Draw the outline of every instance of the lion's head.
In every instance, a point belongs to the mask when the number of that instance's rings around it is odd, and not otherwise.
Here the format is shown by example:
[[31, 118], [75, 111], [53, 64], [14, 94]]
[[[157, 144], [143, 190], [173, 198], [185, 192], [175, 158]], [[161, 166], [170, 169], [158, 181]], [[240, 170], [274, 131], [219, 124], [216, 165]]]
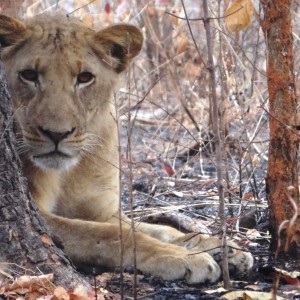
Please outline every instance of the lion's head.
[[126, 68], [131, 59], [139, 53], [143, 39], [141, 32], [134, 26], [123, 24], [112, 26], [97, 32], [88, 28], [77, 19], [61, 15], [40, 15], [24, 22], [2, 15], [0, 15], [0, 41], [3, 48], [2, 56], [6, 69], [16, 117], [23, 137], [23, 151], [27, 153], [34, 164], [41, 168], [46, 169], [52, 168], [65, 170], [75, 165], [79, 160], [88, 142], [89, 137], [94, 134], [101, 135], [101, 127], [106, 126], [107, 118], [112, 118], [112, 93], [119, 74]]

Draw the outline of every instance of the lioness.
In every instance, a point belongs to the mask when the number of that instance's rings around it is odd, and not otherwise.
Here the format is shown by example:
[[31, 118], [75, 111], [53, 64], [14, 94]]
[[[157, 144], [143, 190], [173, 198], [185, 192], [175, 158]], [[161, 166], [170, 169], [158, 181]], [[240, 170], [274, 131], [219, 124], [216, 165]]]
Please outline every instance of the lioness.
[[[0, 41], [3, 47], [2, 56], [5, 66], [19, 130], [23, 140], [20, 150], [25, 175], [28, 179], [31, 193], [51, 230], [62, 241], [66, 254], [76, 263], [114, 267], [120, 265], [120, 236], [123, 243], [123, 264], [130, 267], [133, 263], [133, 242], [129, 219], [122, 213], [123, 226], [121, 231], [119, 224], [119, 160], [116, 119], [112, 96], [119, 75], [139, 52], [142, 46], [143, 38], [142, 33], [134, 26], [122, 24], [109, 27], [96, 32], [87, 27], [78, 20], [61, 15], [40, 15], [24, 22], [2, 15], [0, 17]], [[221, 240], [201, 235], [193, 236], [184, 234], [168, 226], [139, 223], [136, 227], [136, 258], [137, 268], [143, 272], [169, 280], [185, 278], [189, 283], [213, 282], [220, 277], [220, 267], [213, 257], [219, 257]], [[230, 243], [229, 263], [237, 272], [246, 271], [252, 267], [253, 261], [252, 255], [239, 249], [234, 243]], [[198, 253], [208, 249], [208, 253]]]

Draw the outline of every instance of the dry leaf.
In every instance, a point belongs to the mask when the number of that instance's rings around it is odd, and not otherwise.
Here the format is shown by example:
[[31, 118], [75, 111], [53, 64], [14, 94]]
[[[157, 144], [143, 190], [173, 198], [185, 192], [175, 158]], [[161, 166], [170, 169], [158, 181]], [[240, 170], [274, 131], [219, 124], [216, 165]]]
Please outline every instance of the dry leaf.
[[94, 20], [92, 16], [88, 14], [87, 14], [83, 16], [82, 19], [83, 23], [87, 26], [89, 27], [93, 27], [93, 24]]
[[43, 243], [44, 243], [51, 246], [52, 244], [52, 242], [50, 238], [47, 234], [43, 234], [41, 237]]
[[226, 10], [225, 15], [225, 21], [228, 31], [232, 32], [241, 30], [242, 29], [249, 26], [251, 23], [251, 18], [256, 12], [252, 2], [252, 0], [234, 0], [229, 8]]
[[[271, 300], [272, 298], [272, 294], [270, 293], [261, 292], [251, 291], [246, 291], [242, 290], [240, 291], [235, 291], [227, 293], [221, 297], [221, 300], [233, 300], [237, 299], [252, 300]], [[284, 300], [284, 298], [277, 296], [276, 299], [279, 300]]]
[[300, 285], [300, 280], [299, 282], [300, 276], [300, 272], [298, 271], [289, 272], [285, 270], [277, 268], [273, 268], [280, 274], [280, 279], [281, 283], [292, 285]]
[[35, 276], [31, 276], [25, 275], [18, 278], [12, 283], [10, 285], [9, 283], [1, 287], [1, 292], [5, 293], [14, 291], [15, 292], [17, 291], [22, 293], [21, 291], [25, 292], [30, 290], [31, 291], [40, 287], [40, 286], [44, 286], [49, 284], [49, 282], [51, 282], [53, 278], [53, 274], [47, 274], [45, 275]]
[[224, 293], [226, 290], [222, 287], [218, 287], [218, 288], [210, 290], [208, 290], [204, 291], [208, 294], [219, 293]]
[[183, 192], [179, 191], [172, 191], [170, 194], [175, 196], [179, 198], [182, 198], [184, 196]]
[[261, 236], [260, 232], [255, 229], [250, 229], [248, 230], [247, 230], [246, 234], [247, 238], [253, 239], [260, 238]]
[[68, 293], [64, 288], [59, 286], [60, 287], [56, 287], [53, 293], [53, 298], [50, 300], [70, 300], [69, 294]]
[[110, 14], [111, 10], [111, 7], [109, 3], [106, 3], [105, 8], [104, 9], [107, 14]]
[[45, 275], [35, 276], [31, 276], [25, 275], [18, 278], [13, 281], [13, 283], [8, 283], [0, 288], [0, 295], [4, 295], [6, 297], [10, 299], [23, 299], [22, 295], [27, 295], [24, 297], [28, 300], [37, 300], [35, 299], [43, 300], [47, 300], [47, 296], [46, 296], [53, 286], [51, 282], [53, 278], [53, 274], [47, 274]]
[[173, 40], [174, 46], [176, 50], [176, 53], [177, 55], [182, 53], [186, 51], [188, 48], [189, 42], [190, 44], [188, 36], [186, 36], [186, 34], [182, 32], [177, 32], [179, 31], [175, 32], [174, 32], [173, 36]]
[[95, 299], [94, 295], [89, 296], [87, 291], [85, 287], [82, 285], [78, 285], [73, 292], [69, 292], [70, 300], [80, 300]]
[[176, 172], [173, 167], [172, 167], [170, 163], [166, 162], [162, 162], [162, 169], [170, 176], [174, 175]]
[[261, 291], [262, 288], [258, 285], [253, 284], [249, 284], [251, 285], [248, 285], [243, 288], [248, 289], [255, 291]]

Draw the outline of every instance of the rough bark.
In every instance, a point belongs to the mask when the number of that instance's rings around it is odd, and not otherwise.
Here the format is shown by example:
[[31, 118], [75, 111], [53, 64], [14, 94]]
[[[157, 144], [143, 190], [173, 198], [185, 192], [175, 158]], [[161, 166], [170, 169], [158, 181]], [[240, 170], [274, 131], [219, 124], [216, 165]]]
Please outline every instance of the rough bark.
[[[293, 43], [291, 13], [292, 0], [261, 0], [264, 14], [264, 18], [262, 21], [262, 28], [264, 32], [267, 48], [267, 68], [269, 99], [269, 119], [270, 135], [269, 158], [267, 181], [267, 187], [270, 212], [270, 230], [272, 234], [272, 248], [276, 250], [279, 240], [282, 247], [277, 250], [282, 250], [287, 241], [289, 245], [285, 250], [293, 250], [300, 249], [300, 218], [298, 217], [292, 225], [290, 221], [295, 212], [292, 204], [287, 195], [289, 186], [294, 187], [293, 198], [299, 209], [299, 196], [297, 162], [298, 136], [295, 131], [295, 123], [297, 104], [297, 100], [295, 86], [295, 78], [293, 70]], [[281, 232], [280, 238], [278, 238], [278, 231], [281, 224], [285, 224], [284, 228]], [[289, 230], [286, 229], [290, 226]]]
[[36, 275], [54, 273], [54, 277], [55, 283], [67, 287], [77, 286], [80, 283], [87, 285], [85, 281], [71, 266], [68, 260], [64, 257], [63, 252], [54, 245], [50, 238], [44, 222], [39, 215], [36, 207], [29, 194], [26, 180], [23, 176], [21, 170], [21, 164], [16, 149], [16, 139], [13, 132], [13, 115], [10, 98], [6, 82], [2, 63], [0, 61], [0, 263], [2, 269], [6, 267], [8, 272], [19, 274], [23, 271], [30, 275]]

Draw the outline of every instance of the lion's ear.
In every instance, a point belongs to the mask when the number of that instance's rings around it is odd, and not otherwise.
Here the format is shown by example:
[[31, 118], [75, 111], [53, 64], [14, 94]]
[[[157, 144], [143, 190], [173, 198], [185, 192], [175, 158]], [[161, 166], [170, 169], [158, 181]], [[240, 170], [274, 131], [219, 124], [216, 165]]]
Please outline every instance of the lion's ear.
[[119, 24], [104, 29], [96, 33], [94, 37], [94, 41], [96, 48], [100, 48], [108, 58], [111, 58], [111, 66], [118, 72], [125, 70], [128, 65], [133, 58], [139, 53], [142, 47], [143, 41], [143, 36], [140, 30], [134, 26], [125, 24]]
[[24, 36], [26, 31], [26, 27], [22, 22], [15, 19], [7, 16], [5, 15], [0, 15], [0, 40], [1, 46], [5, 47], [10, 46], [16, 43], [21, 40]]

